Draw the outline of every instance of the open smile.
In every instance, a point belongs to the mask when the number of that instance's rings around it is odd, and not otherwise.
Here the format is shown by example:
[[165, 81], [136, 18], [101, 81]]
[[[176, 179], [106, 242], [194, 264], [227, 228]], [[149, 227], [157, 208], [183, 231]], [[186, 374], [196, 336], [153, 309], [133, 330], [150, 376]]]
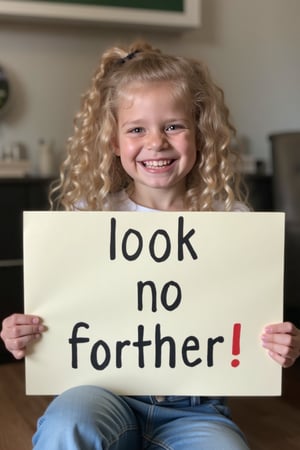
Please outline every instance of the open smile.
[[161, 160], [150, 160], [142, 161], [141, 164], [145, 167], [151, 169], [157, 169], [167, 167], [171, 165], [174, 161], [173, 159], [163, 159]]

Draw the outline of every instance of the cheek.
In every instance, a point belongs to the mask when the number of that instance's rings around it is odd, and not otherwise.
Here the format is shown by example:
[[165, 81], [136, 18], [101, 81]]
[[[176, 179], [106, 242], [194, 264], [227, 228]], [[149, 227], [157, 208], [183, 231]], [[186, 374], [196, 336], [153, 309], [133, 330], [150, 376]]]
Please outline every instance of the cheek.
[[189, 149], [187, 151], [186, 156], [188, 161], [188, 165], [190, 170], [194, 167], [197, 161], [198, 157], [198, 153], [195, 145], [193, 144], [195, 143], [190, 143]]
[[120, 146], [120, 154], [124, 156], [124, 158], [131, 159], [135, 158], [139, 151], [139, 149], [135, 142], [127, 141], [126, 140], [122, 142]]
[[197, 156], [197, 148], [194, 141], [190, 140], [186, 140], [186, 141], [182, 143], [182, 148], [185, 148], [185, 153], [188, 159], [189, 158], [191, 160], [195, 160]]
[[123, 167], [127, 168], [131, 167], [133, 162], [135, 162], [136, 157], [136, 153], [128, 146], [123, 146], [119, 148], [121, 149], [120, 150], [119, 154], [121, 162], [123, 166]]

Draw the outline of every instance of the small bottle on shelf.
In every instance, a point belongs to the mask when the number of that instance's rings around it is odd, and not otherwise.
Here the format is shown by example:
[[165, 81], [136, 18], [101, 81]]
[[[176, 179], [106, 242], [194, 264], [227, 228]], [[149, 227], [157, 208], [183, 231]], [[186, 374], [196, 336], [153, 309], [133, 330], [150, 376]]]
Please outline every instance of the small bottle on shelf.
[[40, 139], [38, 142], [39, 146], [38, 151], [38, 171], [39, 175], [44, 176], [48, 176], [52, 175], [54, 170], [53, 163], [53, 154], [52, 150], [51, 145], [47, 143], [44, 139]]

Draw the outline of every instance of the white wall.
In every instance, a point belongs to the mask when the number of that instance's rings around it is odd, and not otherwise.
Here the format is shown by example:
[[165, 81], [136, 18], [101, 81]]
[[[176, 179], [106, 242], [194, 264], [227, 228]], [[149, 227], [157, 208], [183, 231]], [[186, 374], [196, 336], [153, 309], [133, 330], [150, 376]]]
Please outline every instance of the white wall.
[[86, 89], [99, 56], [105, 48], [118, 42], [128, 42], [141, 35], [166, 51], [202, 58], [207, 62], [217, 82], [223, 87], [238, 133], [248, 139], [250, 149], [255, 156], [270, 161], [270, 152], [267, 134], [277, 131], [300, 129], [300, 0], [203, 0], [203, 24], [200, 30], [183, 33], [145, 32], [107, 28], [101, 25], [92, 27], [56, 24], [0, 22], [0, 64], [6, 71], [11, 79], [12, 89], [12, 102], [5, 116], [0, 117], [0, 145], [9, 145], [14, 141], [25, 142], [34, 163], [37, 158], [37, 142], [40, 137], [53, 141], [58, 156], [62, 153], [66, 139], [71, 134], [73, 117], [79, 106], [81, 93]]

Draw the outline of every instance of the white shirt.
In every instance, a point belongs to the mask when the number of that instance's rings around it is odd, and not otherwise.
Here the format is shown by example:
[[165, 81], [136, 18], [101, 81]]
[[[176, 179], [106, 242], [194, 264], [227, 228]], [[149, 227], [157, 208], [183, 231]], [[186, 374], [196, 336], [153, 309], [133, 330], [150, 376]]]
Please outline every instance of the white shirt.
[[[126, 211], [147, 212], [156, 212], [160, 210], [147, 207], [137, 204], [130, 199], [127, 194], [125, 190], [121, 191], [113, 194], [109, 194], [107, 201], [105, 205], [105, 210], [114, 211]], [[235, 202], [231, 211], [232, 212], [247, 212], [248, 208], [244, 204], [240, 202]], [[219, 201], [215, 203], [215, 211], [224, 211], [224, 207], [223, 203]]]

